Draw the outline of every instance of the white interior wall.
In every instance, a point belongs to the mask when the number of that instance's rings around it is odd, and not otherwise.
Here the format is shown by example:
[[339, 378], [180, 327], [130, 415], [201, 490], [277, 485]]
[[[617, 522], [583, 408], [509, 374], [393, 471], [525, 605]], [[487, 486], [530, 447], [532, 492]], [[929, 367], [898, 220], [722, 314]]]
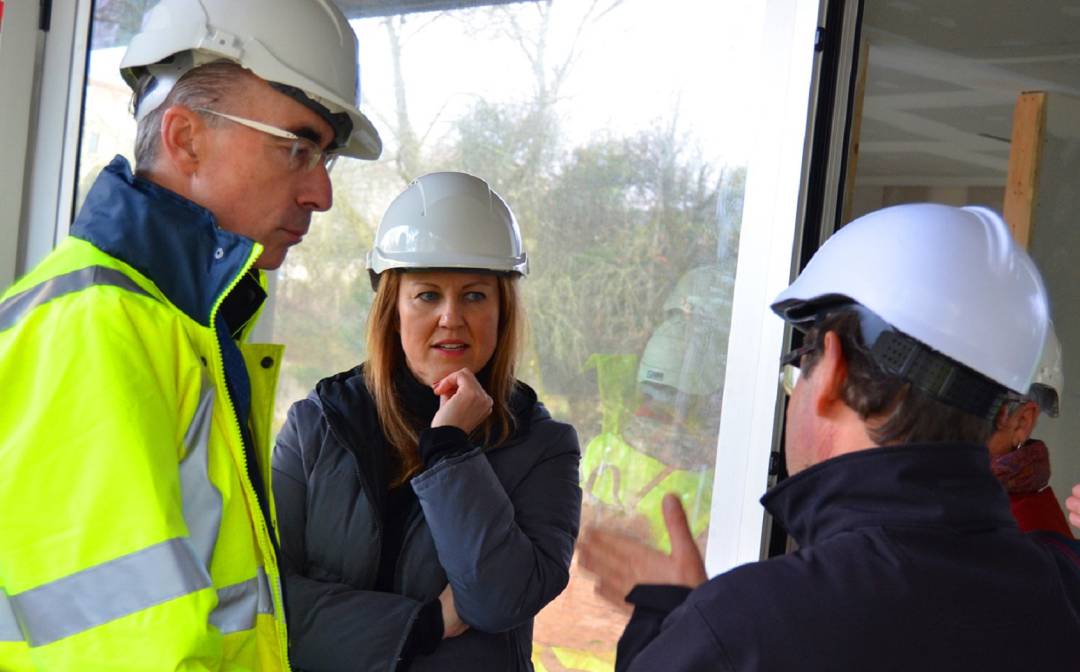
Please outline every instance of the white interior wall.
[[36, 107], [33, 97], [35, 69], [41, 42], [41, 33], [38, 29], [39, 2], [10, 2], [5, 4], [0, 42], [0, 100], [4, 101], [0, 121], [0, 147], [5, 148], [0, 154], [0, 175], [4, 176], [0, 183], [0, 292], [10, 286], [19, 273], [21, 243], [20, 224], [22, 218], [25, 180], [28, 163], [28, 131]]
[[917, 186], [904, 186], [856, 185], [852, 198], [851, 219], [886, 206], [918, 202], [934, 202], [957, 206], [970, 205], [984, 205], [1001, 213], [1004, 197], [1004, 187], [986, 186], [937, 186], [933, 185]]
[[1052, 474], [1051, 484], [1062, 504], [1072, 485], [1080, 481], [1080, 324], [1080, 268], [1077, 262], [1077, 253], [1080, 249], [1080, 229], [1077, 225], [1080, 208], [1080, 189], [1076, 189], [1076, 177], [1080, 172], [1080, 99], [1052, 92], [1047, 99], [1046, 137], [1038, 169], [1034, 213], [1032, 218], [1030, 252], [1042, 272], [1049, 293], [1056, 330], [1063, 347], [1065, 374], [1065, 387], [1059, 419], [1042, 416], [1033, 436], [1046, 442], [1050, 450]]

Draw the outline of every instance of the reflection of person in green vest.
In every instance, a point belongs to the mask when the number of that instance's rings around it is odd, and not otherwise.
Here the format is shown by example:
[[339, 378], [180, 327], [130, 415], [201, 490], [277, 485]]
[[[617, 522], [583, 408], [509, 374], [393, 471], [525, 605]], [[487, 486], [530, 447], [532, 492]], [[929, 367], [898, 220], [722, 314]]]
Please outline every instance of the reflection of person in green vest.
[[640, 358], [630, 355], [592, 355], [586, 366], [596, 368], [603, 411], [602, 432], [588, 443], [582, 461], [583, 486], [588, 502], [603, 509], [613, 509], [645, 523], [648, 540], [667, 551], [669, 543], [659, 506], [664, 493], [675, 492], [682, 497], [695, 535], [701, 540], [707, 530], [714, 460], [724, 377], [731, 294], [731, 277], [724, 277], [718, 266], [703, 266], [686, 272], [664, 304], [664, 319], [653, 333]]
[[[632, 354], [592, 354], [585, 366], [596, 370], [602, 414], [601, 432], [586, 445], [581, 464], [586, 518], [601, 511], [630, 516], [630, 526], [639, 531], [643, 539], [667, 551], [670, 544], [660, 512], [662, 495], [673, 491], [681, 496], [695, 535], [702, 540], [708, 527], [713, 470], [724, 376], [733, 277], [716, 265], [695, 268], [683, 275], [662, 306], [663, 315], [640, 356]], [[535, 647], [534, 661], [538, 672], [576, 671], [601, 672], [612, 670], [614, 659], [614, 639], [609, 654], [601, 653], [596, 642], [568, 642], [566, 646]]]

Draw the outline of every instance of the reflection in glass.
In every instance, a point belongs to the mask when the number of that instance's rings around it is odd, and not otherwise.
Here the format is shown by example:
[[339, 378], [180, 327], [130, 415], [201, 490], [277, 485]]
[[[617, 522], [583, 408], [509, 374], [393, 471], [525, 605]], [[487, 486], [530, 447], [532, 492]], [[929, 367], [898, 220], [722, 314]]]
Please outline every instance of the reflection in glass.
[[[316, 217], [304, 244], [293, 248], [277, 277], [274, 302], [261, 320], [273, 323], [273, 340], [288, 345], [277, 397], [277, 419], [318, 380], [364, 360], [363, 324], [373, 295], [363, 263], [380, 215], [395, 195], [416, 176], [441, 169], [468, 171], [487, 180], [514, 207], [528, 247], [532, 272], [523, 287], [531, 320], [529, 344], [518, 377], [535, 387], [553, 415], [576, 426], [583, 448], [584, 521], [611, 516], [662, 548], [668, 543], [660, 517], [660, 497], [669, 490], [680, 492], [702, 548], [706, 541], [744, 188], [745, 160], [756, 128], [754, 108], [739, 101], [738, 92], [753, 90], [755, 71], [746, 55], [757, 53], [763, 4], [682, 0], [558, 0], [357, 19], [364, 102], [387, 148], [379, 162], [340, 161], [333, 172], [334, 208]], [[135, 124], [122, 111], [130, 98], [116, 71], [125, 45], [147, 2], [100, 0], [96, 5], [83, 138], [80, 185], [87, 185], [115, 152], [130, 156]], [[573, 566], [570, 587], [536, 618], [534, 661], [539, 671], [610, 669], [625, 618], [593, 595], [591, 580]], [[343, 0], [345, 13], [362, 11]]]

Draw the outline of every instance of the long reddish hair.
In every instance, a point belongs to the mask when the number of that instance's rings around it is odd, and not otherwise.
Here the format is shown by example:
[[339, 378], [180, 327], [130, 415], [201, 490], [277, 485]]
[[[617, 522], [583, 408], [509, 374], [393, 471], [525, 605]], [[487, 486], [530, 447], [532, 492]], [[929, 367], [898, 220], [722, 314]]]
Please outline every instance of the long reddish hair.
[[[406, 363], [400, 337], [397, 304], [402, 270], [392, 269], [381, 274], [367, 324], [367, 361], [364, 368], [365, 383], [375, 402], [381, 429], [398, 457], [398, 469], [393, 485], [401, 484], [422, 468], [418, 450], [419, 429], [411, 424], [394, 381], [395, 375]], [[493, 411], [470, 437], [488, 446], [496, 446], [507, 440], [514, 430], [514, 419], [509, 407], [509, 400], [515, 381], [515, 371], [522, 344], [524, 313], [517, 286], [518, 276], [499, 275], [497, 279], [499, 291], [499, 316], [496, 345], [489, 367], [490, 374], [484, 388], [493, 400]]]

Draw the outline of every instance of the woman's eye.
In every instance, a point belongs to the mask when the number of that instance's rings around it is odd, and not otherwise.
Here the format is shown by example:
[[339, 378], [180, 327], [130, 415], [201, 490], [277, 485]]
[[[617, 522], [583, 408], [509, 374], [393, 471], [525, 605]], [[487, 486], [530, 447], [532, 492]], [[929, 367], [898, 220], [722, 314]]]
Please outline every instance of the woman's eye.
[[471, 302], [477, 302], [482, 301], [486, 298], [486, 294], [482, 292], [475, 291], [471, 292], [466, 292], [465, 297], [466, 301]]
[[429, 302], [438, 301], [438, 294], [433, 291], [426, 291], [417, 295], [417, 298], [422, 301]]

